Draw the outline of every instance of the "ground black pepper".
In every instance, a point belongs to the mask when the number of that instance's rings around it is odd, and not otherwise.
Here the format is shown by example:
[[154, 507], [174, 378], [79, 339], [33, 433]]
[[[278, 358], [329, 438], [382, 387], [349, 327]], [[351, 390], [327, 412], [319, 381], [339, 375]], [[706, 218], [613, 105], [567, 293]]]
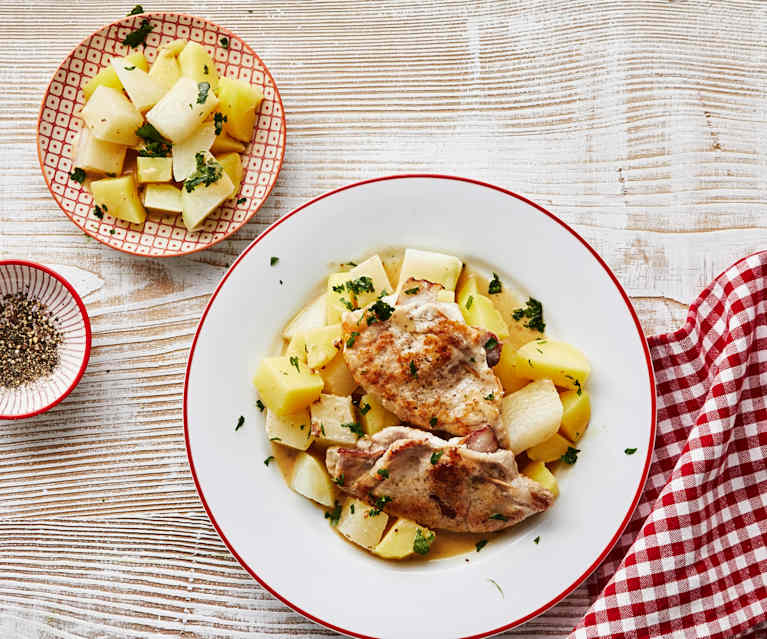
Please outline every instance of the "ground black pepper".
[[62, 335], [55, 325], [52, 315], [44, 304], [27, 296], [23, 293], [7, 294], [0, 299], [0, 387], [13, 388], [32, 382], [51, 373], [59, 362], [59, 346], [62, 340]]

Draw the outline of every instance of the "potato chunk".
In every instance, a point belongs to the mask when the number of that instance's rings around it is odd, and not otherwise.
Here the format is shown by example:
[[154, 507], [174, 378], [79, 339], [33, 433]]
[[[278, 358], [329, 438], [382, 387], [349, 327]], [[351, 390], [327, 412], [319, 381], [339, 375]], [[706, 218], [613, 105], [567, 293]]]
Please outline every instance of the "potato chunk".
[[468, 298], [465, 304], [459, 306], [465, 320], [468, 325], [476, 327], [483, 328], [492, 332], [501, 340], [509, 337], [509, 331], [508, 326], [489, 298], [483, 295], [478, 294]]
[[81, 114], [82, 118], [95, 137], [105, 141], [128, 146], [134, 146], [140, 142], [134, 131], [142, 124], [143, 119], [140, 113], [128, 99], [120, 92], [112, 88], [102, 86], [98, 86], [82, 110]]
[[180, 67], [181, 75], [192, 79], [195, 83], [208, 82], [213, 91], [217, 91], [219, 87], [219, 80], [216, 66], [207, 50], [197, 42], [189, 41], [184, 47], [178, 55], [178, 62]]
[[263, 98], [263, 94], [259, 88], [241, 80], [222, 77], [219, 83], [219, 97], [221, 106], [220, 110], [227, 119], [224, 123], [224, 128], [230, 136], [247, 143], [251, 140], [257, 117], [257, 111]]
[[207, 152], [210, 148], [215, 138], [214, 125], [210, 122], [203, 124], [183, 141], [172, 145], [172, 153], [173, 175], [175, 181], [181, 182], [194, 173], [197, 165], [196, 158], [197, 153], [201, 152]]
[[563, 416], [560, 431], [570, 442], [575, 443], [583, 436], [589, 424], [591, 413], [590, 396], [588, 392], [584, 390], [580, 392], [570, 390], [559, 394], [563, 405]]
[[306, 367], [299, 364], [295, 367], [288, 357], [279, 356], [264, 358], [261, 362], [254, 377], [253, 382], [264, 404], [271, 410], [280, 415], [292, 414], [306, 408], [320, 396], [323, 386], [323, 379]]
[[156, 157], [144, 157], [140, 156], [136, 158], [137, 166], [137, 174], [139, 183], [160, 182], [168, 182], [171, 180], [172, 166], [172, 161], [170, 158]]
[[515, 362], [515, 351], [512, 344], [508, 341], [503, 341], [499, 363], [492, 369], [501, 382], [505, 393], [512, 393], [522, 388], [529, 383], [528, 379], [519, 375], [516, 371]]
[[[84, 85], [83, 92], [87, 102], [98, 86], [103, 86], [121, 91], [123, 87], [114, 68], [110, 65], [104, 68]], [[133, 65], [145, 72], [149, 70], [149, 66], [147, 60], [142, 52], [134, 52], [125, 57], [129, 65]]]
[[537, 482], [553, 493], [556, 498], [559, 494], [558, 484], [556, 478], [546, 466], [544, 462], [539, 461], [530, 463], [520, 472], [524, 475]]
[[290, 357], [293, 356], [298, 358], [302, 362], [308, 366], [307, 359], [306, 333], [297, 333], [290, 341], [287, 346], [284, 354]]
[[400, 293], [405, 282], [410, 278], [421, 279], [440, 284], [448, 290], [455, 290], [457, 281], [463, 267], [463, 263], [457, 257], [439, 253], [407, 248], [405, 252], [396, 293]]
[[342, 353], [339, 353], [332, 361], [318, 371], [324, 382], [324, 391], [337, 395], [350, 395], [358, 385], [352, 376], [349, 370]]
[[515, 364], [519, 374], [532, 380], [548, 378], [552, 380], [557, 386], [568, 389], [576, 390], [584, 388], [591, 371], [590, 365], [584, 354], [572, 345], [546, 338], [542, 338], [524, 345], [516, 353]]
[[237, 153], [228, 153], [216, 156], [215, 155], [217, 161], [221, 164], [232, 182], [234, 186], [234, 194], [238, 193], [240, 189], [243, 173], [242, 161], [240, 157]]
[[546, 440], [558, 430], [562, 417], [562, 404], [553, 383], [549, 380], [539, 380], [529, 384], [520, 390], [505, 396], [502, 401], [501, 426], [499, 433], [503, 445], [517, 454]]
[[150, 78], [152, 78], [158, 85], [162, 87], [164, 93], [171, 89], [181, 76], [179, 64], [175, 54], [166, 49], [161, 49], [158, 54], [148, 73]]
[[290, 484], [291, 488], [302, 495], [325, 506], [333, 506], [335, 497], [335, 489], [327, 472], [317, 459], [307, 453], [301, 452], [297, 457], [294, 463]]
[[125, 58], [117, 58], [112, 61], [112, 65], [129, 98], [139, 112], [144, 112], [157, 103], [167, 90], [147, 73]]
[[379, 297], [383, 295], [388, 295], [393, 293], [393, 288], [389, 280], [380, 257], [378, 254], [372, 256], [353, 268], [348, 274], [351, 280], [359, 280], [363, 277], [369, 278], [372, 283], [372, 290], [365, 290], [364, 286], [358, 288], [356, 295], [356, 305], [361, 308], [373, 302]]
[[158, 211], [166, 212], [179, 213], [182, 211], [181, 204], [181, 191], [175, 186], [168, 184], [148, 184], [145, 188], [142, 195], [142, 202], [145, 208]]
[[347, 498], [343, 505], [339, 522], [337, 527], [338, 531], [354, 543], [370, 550], [376, 547], [379, 542], [388, 521], [388, 515], [384, 512], [378, 511], [365, 502], [355, 498]]
[[313, 443], [314, 438], [311, 434], [309, 411], [305, 409], [292, 414], [280, 416], [267, 409], [265, 430], [270, 440], [285, 446], [304, 451]]
[[139, 224], [143, 223], [146, 217], [146, 212], [139, 198], [137, 188], [132, 173], [118, 178], [106, 178], [92, 182], [90, 188], [95, 202], [109, 214], [117, 218], [133, 223]]
[[372, 435], [386, 427], [400, 424], [401, 420], [395, 415], [386, 409], [370, 394], [364, 394], [360, 399], [359, 406], [360, 418], [362, 427], [367, 435]]
[[326, 321], [326, 295], [322, 294], [298, 312], [283, 330], [282, 335], [285, 339], [291, 339], [295, 334], [307, 331], [314, 328], [318, 328], [325, 325]]
[[328, 363], [338, 354], [341, 349], [342, 344], [341, 339], [342, 333], [341, 324], [332, 325], [309, 330], [305, 335], [307, 362], [310, 368], [314, 369], [323, 367]]
[[[230, 179], [222, 167], [208, 151], [203, 155], [197, 154], [198, 162], [196, 171], [187, 178], [182, 189], [182, 218], [186, 227], [191, 231], [197, 230], [204, 221], [216, 208], [233, 194], [234, 187]], [[214, 182], [207, 184], [203, 182], [194, 183], [202, 174], [217, 178]], [[198, 159], [204, 157], [204, 162]]]
[[311, 404], [310, 411], [313, 436], [322, 441], [333, 444], [354, 445], [360, 436], [351, 429], [359, 429], [359, 425], [355, 422], [351, 397], [321, 394], [317, 401]]
[[151, 124], [166, 138], [170, 140], [175, 144], [181, 142], [192, 134], [203, 123], [216, 107], [219, 102], [213, 90], [202, 91], [195, 81], [187, 77], [181, 77], [171, 89], [146, 114], [147, 121]]
[[353, 291], [347, 290], [346, 283], [354, 279], [350, 272], [340, 272], [332, 274], [328, 277], [326, 309], [327, 313], [327, 323], [330, 325], [340, 323], [344, 311], [356, 309], [356, 301]]
[[554, 433], [549, 438], [538, 444], [526, 450], [528, 458], [533, 461], [551, 462], [559, 460], [567, 451], [571, 444], [567, 439], [558, 433]]
[[419, 532], [424, 537], [434, 539], [435, 533], [411, 520], [403, 518], [398, 518], [380, 542], [373, 550], [374, 554], [387, 559], [401, 559], [409, 556], [414, 553], [414, 545]]
[[221, 133], [217, 135], [216, 139], [212, 145], [211, 150], [213, 153], [236, 152], [244, 152], [246, 148], [245, 144], [231, 137], [222, 129]]
[[121, 145], [97, 139], [85, 126], [80, 132], [73, 161], [73, 165], [82, 169], [89, 173], [118, 174], [122, 172], [127, 146]]

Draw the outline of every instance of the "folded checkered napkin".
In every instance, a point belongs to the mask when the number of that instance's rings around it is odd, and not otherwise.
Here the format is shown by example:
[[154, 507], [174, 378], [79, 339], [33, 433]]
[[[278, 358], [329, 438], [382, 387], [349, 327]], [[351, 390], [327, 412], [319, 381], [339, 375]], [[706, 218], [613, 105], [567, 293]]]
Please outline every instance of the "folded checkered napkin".
[[645, 491], [632, 519], [613, 551], [593, 575], [589, 584], [597, 598], [569, 637], [720, 638], [767, 636], [767, 565], [767, 251], [743, 259], [721, 274], [691, 306], [685, 326], [674, 333], [649, 338], [657, 386], [658, 408], [655, 452]]

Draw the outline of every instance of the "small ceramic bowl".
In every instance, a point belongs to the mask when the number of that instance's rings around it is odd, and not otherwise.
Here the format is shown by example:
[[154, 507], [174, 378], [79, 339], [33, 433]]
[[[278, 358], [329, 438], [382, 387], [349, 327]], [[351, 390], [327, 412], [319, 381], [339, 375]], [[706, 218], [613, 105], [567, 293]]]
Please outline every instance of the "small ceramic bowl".
[[28, 384], [11, 389], [0, 387], [0, 420], [26, 418], [45, 412], [63, 400], [74, 388], [82, 377], [89, 359], [91, 344], [91, 331], [90, 322], [84, 303], [71, 284], [58, 274], [46, 267], [32, 262], [20, 260], [0, 260], [0, 299], [8, 294], [23, 292], [30, 297], [43, 303], [54, 318], [54, 323], [61, 333], [63, 338], [59, 350], [59, 363], [50, 375]]

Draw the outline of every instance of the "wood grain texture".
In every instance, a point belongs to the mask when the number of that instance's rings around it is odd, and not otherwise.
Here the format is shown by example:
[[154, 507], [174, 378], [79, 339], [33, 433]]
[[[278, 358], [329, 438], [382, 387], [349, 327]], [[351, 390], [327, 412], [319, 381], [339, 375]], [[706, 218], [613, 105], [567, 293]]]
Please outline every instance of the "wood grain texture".
[[[227, 265], [272, 221], [314, 195], [363, 178], [411, 171], [459, 174], [494, 182], [541, 203], [574, 227], [603, 255], [629, 292], [647, 333], [671, 330], [684, 322], [687, 306], [714, 276], [739, 258], [767, 246], [767, 4], [759, 1], [637, 0], [614, 2], [585, 0], [317, 2], [179, 2], [145, 7], [193, 12], [233, 29], [255, 48], [271, 70], [282, 93], [288, 124], [286, 160], [272, 195], [257, 217], [231, 238], [204, 252], [173, 260], [140, 259], [115, 252], [86, 237], [55, 207], [38, 169], [34, 137], [41, 93], [60, 61], [83, 37], [132, 8], [112, 0], [34, 3], [34, 9], [0, 0], [0, 146], [0, 258], [28, 258], [54, 266], [73, 281], [90, 309], [94, 332], [92, 360], [81, 383], [68, 399], [46, 415], [0, 426], [0, 638], [326, 636], [335, 634], [286, 609], [246, 574], [224, 547], [201, 509], [187, 465], [180, 414], [185, 359], [200, 312]], [[589, 603], [581, 588], [541, 617], [506, 635], [518, 637], [564, 637]]]

